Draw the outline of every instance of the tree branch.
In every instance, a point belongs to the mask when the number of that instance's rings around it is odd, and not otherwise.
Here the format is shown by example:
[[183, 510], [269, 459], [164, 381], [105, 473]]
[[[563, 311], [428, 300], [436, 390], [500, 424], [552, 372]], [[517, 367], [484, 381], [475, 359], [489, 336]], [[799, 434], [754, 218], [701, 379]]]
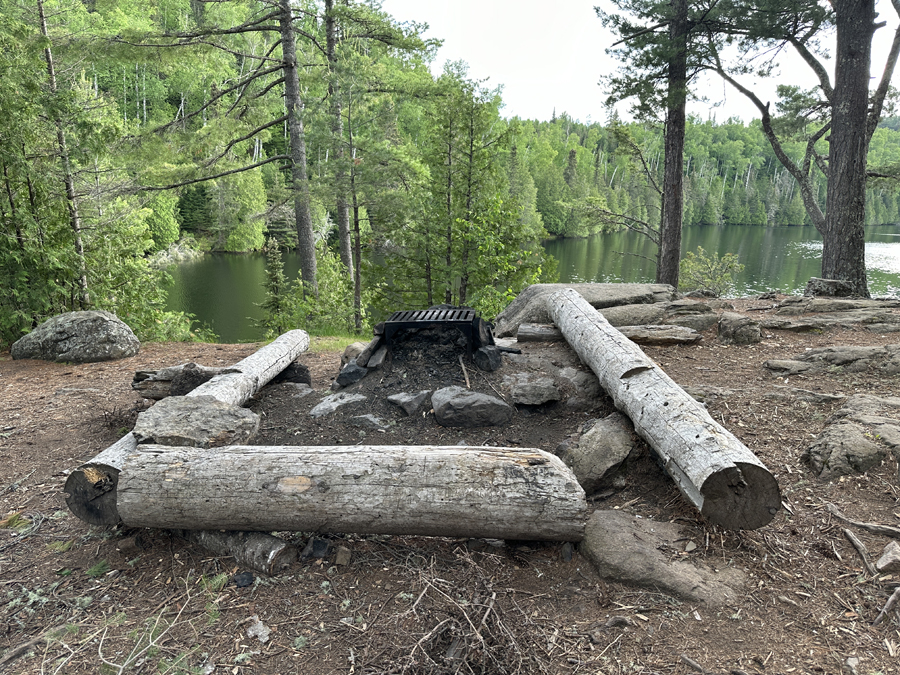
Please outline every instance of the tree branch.
[[245, 166], [210, 176], [178, 182], [163, 186], [144, 186], [133, 188], [130, 192], [155, 191], [163, 191], [207, 181], [250, 170], [275, 161], [291, 159], [290, 155], [277, 155], [270, 158]]

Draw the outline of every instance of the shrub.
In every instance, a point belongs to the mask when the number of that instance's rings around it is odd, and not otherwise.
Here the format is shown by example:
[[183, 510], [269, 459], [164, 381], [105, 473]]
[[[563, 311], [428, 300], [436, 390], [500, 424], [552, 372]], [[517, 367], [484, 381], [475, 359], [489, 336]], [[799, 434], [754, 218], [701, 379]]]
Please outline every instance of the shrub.
[[720, 258], [714, 253], [708, 255], [703, 248], [698, 246], [696, 253], [687, 252], [680, 263], [680, 289], [686, 291], [705, 291], [717, 298], [733, 287], [733, 275], [739, 273], [744, 269], [744, 265], [738, 262], [738, 255], [729, 252]]

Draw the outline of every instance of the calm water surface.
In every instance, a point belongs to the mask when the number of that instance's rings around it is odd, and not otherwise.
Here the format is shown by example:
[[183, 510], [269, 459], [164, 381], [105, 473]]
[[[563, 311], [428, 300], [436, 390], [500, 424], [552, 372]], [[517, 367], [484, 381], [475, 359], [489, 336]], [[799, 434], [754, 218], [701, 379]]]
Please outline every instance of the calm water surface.
[[[801, 294], [808, 279], [820, 274], [821, 237], [814, 227], [696, 226], [684, 228], [682, 252], [695, 251], [698, 246], [716, 254], [736, 253], [745, 266], [730, 294], [734, 297], [753, 295], [772, 290], [790, 294]], [[263, 317], [258, 305], [264, 301], [265, 259], [261, 254], [236, 255], [218, 254], [175, 266], [170, 271], [175, 283], [169, 294], [169, 308], [192, 313], [216, 332], [222, 342], [257, 341], [261, 336], [251, 321]], [[578, 239], [545, 241], [545, 250], [559, 260], [560, 282], [653, 282], [655, 272], [653, 264], [647, 259], [655, 255], [655, 248], [645, 238], [623, 232]], [[900, 226], [878, 226], [867, 229], [866, 260], [870, 290], [874, 296], [900, 294]], [[289, 279], [296, 278], [300, 262], [295, 255], [285, 254], [285, 268]]]

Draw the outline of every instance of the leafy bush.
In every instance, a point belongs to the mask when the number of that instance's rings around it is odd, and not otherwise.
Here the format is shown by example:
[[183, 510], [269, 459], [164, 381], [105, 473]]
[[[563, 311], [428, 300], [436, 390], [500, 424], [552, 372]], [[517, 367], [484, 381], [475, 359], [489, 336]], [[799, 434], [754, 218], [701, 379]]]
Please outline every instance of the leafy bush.
[[707, 292], [716, 297], [720, 296], [731, 288], [733, 284], [733, 275], [739, 273], [744, 269], [744, 265], [738, 262], [738, 255], [729, 252], [720, 258], [714, 253], [708, 255], [703, 248], [698, 246], [696, 254], [688, 251], [680, 262], [680, 290], [689, 291], [697, 290]]

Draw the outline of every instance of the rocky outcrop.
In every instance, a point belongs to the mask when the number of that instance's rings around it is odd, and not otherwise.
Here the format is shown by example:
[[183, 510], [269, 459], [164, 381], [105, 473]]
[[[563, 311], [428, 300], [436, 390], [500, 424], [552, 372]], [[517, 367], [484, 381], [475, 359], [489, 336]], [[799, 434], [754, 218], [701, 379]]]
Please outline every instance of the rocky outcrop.
[[133, 356], [139, 351], [140, 343], [130, 327], [113, 314], [102, 310], [92, 310], [65, 313], [49, 319], [21, 338], [12, 345], [11, 354], [13, 359], [23, 359], [27, 358], [61, 362], [86, 363], [115, 360]]
[[723, 312], [718, 323], [718, 340], [724, 344], [746, 345], [759, 343], [762, 339], [760, 325], [757, 321], [743, 315], [731, 312]]
[[900, 345], [868, 346], [841, 346], [812, 349], [791, 359], [778, 359], [764, 361], [763, 366], [776, 376], [783, 377], [806, 373], [815, 373], [831, 370], [837, 370], [849, 372], [861, 372], [870, 369], [875, 369], [886, 375], [895, 375], [900, 373]]

